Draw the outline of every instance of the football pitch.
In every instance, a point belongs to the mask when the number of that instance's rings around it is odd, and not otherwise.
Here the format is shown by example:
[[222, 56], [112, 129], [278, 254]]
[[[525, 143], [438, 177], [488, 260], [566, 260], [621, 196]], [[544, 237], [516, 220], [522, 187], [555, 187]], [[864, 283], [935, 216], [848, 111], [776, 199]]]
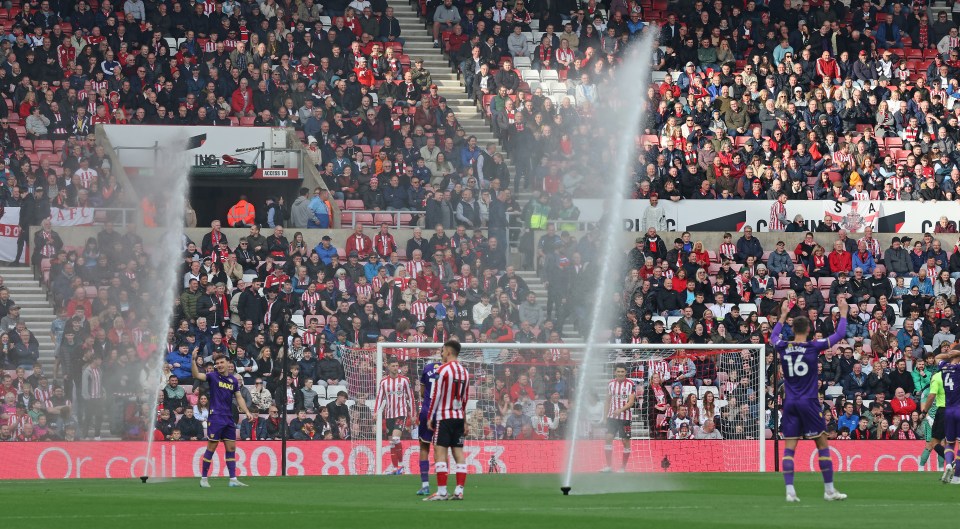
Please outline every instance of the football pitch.
[[[464, 501], [424, 503], [414, 494], [420, 483], [417, 476], [245, 478], [248, 488], [228, 488], [226, 478], [211, 479], [212, 489], [200, 489], [196, 479], [179, 479], [145, 485], [136, 480], [0, 481], [3, 525], [12, 528], [97, 528], [195, 528], [213, 529], [242, 527], [315, 528], [428, 528], [460, 529], [509, 527], [556, 529], [563, 528], [656, 527], [659, 522], [677, 528], [677, 523], [714, 528], [852, 528], [878, 523], [890, 528], [926, 524], [956, 508], [960, 487], [940, 484], [935, 473], [837, 473], [837, 488], [851, 497], [844, 502], [824, 503], [819, 474], [797, 474], [797, 488], [801, 504], [785, 504], [781, 477], [776, 474], [672, 474], [669, 478], [676, 490], [661, 492], [596, 494], [561, 496], [558, 475], [470, 475]], [[658, 478], [607, 474], [602, 479], [629, 485], [631, 480]]]

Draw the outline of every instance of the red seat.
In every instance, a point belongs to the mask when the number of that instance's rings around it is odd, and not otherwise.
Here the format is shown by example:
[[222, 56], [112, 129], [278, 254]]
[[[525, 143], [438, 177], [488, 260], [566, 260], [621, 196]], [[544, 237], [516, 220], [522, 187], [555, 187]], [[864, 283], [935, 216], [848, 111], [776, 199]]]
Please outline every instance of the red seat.
[[310, 326], [309, 325], [311, 321], [316, 321], [319, 328], [325, 326], [325, 317], [321, 315], [308, 315], [304, 317], [304, 322], [306, 326]]
[[345, 205], [347, 210], [364, 210], [364, 205], [362, 200], [346, 200]]
[[392, 226], [395, 222], [395, 218], [393, 214], [385, 213], [379, 213], [375, 214], [373, 220], [377, 225], [385, 223]]
[[374, 215], [367, 213], [355, 213], [355, 223], [357, 224], [370, 225], [374, 225]]
[[248, 117], [243, 117], [239, 118], [239, 125], [243, 127], [253, 127], [255, 118], [251, 116], [246, 116]]
[[34, 150], [39, 153], [42, 152], [50, 153], [54, 151], [53, 141], [49, 140], [34, 140]]

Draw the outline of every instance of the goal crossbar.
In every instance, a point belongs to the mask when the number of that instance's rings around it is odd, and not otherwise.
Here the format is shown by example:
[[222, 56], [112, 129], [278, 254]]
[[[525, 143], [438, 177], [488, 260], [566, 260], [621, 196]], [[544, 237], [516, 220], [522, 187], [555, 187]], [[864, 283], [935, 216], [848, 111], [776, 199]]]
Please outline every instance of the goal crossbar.
[[[736, 351], [751, 350], [756, 352], [758, 364], [757, 375], [757, 388], [763, 391], [765, 387], [766, 357], [764, 344], [643, 344], [607, 343], [592, 344], [582, 343], [461, 343], [461, 349], [508, 349], [541, 350], [557, 349], [598, 350], [606, 351], [615, 350], [637, 351], [650, 353], [639, 359], [663, 359], [671, 357], [679, 351]], [[384, 349], [410, 348], [423, 349], [440, 349], [444, 343], [430, 342], [378, 342], [376, 346], [375, 371], [377, 389], [383, 377]], [[374, 409], [376, 447], [375, 470], [377, 475], [383, 474], [383, 460], [380, 453], [383, 449], [383, 415]], [[761, 426], [758, 444], [759, 472], [766, 472], [766, 445]], [[655, 352], [665, 353], [660, 355]]]

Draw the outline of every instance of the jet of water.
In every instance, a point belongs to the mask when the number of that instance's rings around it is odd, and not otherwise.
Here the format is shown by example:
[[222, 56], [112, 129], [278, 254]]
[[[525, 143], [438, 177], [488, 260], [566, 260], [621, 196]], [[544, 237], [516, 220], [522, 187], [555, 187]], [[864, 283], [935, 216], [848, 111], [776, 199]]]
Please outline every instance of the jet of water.
[[604, 334], [610, 327], [612, 312], [608, 306], [621, 276], [624, 253], [621, 249], [624, 194], [631, 180], [636, 137], [643, 122], [647, 86], [650, 81], [651, 60], [658, 33], [649, 26], [640, 42], [634, 45], [616, 71], [614, 77], [600, 94], [619, 99], [619, 104], [611, 104], [599, 112], [598, 118], [612, 130], [621, 131], [617, 139], [613, 171], [606, 182], [606, 191], [610, 199], [606, 201], [602, 227], [603, 239], [595, 260], [602, 268], [597, 277], [597, 287], [593, 295], [592, 315], [571, 417], [571, 427], [565, 474], [563, 480], [564, 487], [571, 487], [577, 453], [577, 443], [582, 434], [581, 430], [583, 421], [581, 417], [587, 407], [586, 401], [590, 383], [600, 375], [598, 362], [592, 360], [597, 352], [593, 346], [605, 340]]
[[156, 277], [147, 287], [155, 304], [149, 323], [155, 351], [149, 360], [153, 365], [152, 386], [150, 377], [144, 389], [150, 406], [144, 470], [142, 476], [158, 477], [158, 469], [152, 462], [153, 439], [156, 421], [154, 415], [159, 405], [160, 393], [167, 381], [163, 380], [166, 336], [173, 316], [175, 296], [179, 293], [183, 281], [179, 276], [184, 230], [185, 207], [189, 185], [187, 159], [183, 144], [164, 146], [158, 159], [165, 161], [163, 165], [156, 167], [152, 178], [141, 191], [153, 200], [160, 214], [157, 223], [165, 229], [159, 242], [153, 249], [155, 258], [169, 259], [169, 266], [160, 267]]

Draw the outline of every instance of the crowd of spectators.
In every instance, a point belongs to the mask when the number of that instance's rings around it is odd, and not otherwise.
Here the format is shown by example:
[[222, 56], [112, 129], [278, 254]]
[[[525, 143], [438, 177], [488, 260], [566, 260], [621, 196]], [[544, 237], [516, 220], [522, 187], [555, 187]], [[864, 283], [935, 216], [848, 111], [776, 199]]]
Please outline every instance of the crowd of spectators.
[[[176, 324], [169, 336], [159, 433], [164, 438], [201, 438], [205, 396], [189, 377], [189, 352], [224, 352], [250, 387], [248, 404], [266, 417], [240, 431], [263, 439], [282, 435], [272, 411], [311, 412], [289, 435], [338, 439], [369, 436], [368, 387], [349, 387], [341, 352], [381, 340], [511, 342], [558, 341], [567, 321], [583, 331], [598, 233], [572, 237], [579, 214], [570, 199], [592, 193], [582, 160], [596, 133], [588, 124], [597, 107], [619, 101], [603, 85], [657, 12], [664, 19], [653, 59], [658, 74], [635, 163], [635, 197], [655, 201], [706, 198], [952, 199], [960, 173], [956, 165], [956, 26], [940, 12], [932, 24], [925, 5], [759, 4], [614, 2], [602, 10], [595, 2], [569, 6], [436, 3], [420, 6], [471, 95], [480, 101], [517, 168], [511, 176], [496, 145], [478, 146], [460, 125], [420, 62], [404, 59], [399, 28], [385, 4], [205, 2], [184, 13], [184, 5], [127, 0], [120, 17], [110, 4], [65, 6], [48, 0], [19, 11], [0, 45], [6, 124], [0, 132], [7, 164], [7, 205], [37, 204], [38, 225], [48, 195], [56, 206], [112, 198], [118, 191], [106, 158], [88, 135], [96, 123], [288, 125], [301, 132], [334, 200], [361, 200], [365, 210], [425, 210], [429, 239], [418, 230], [402, 249], [384, 224], [372, 237], [359, 225], [339, 251], [328, 237], [307, 241], [302, 231], [286, 239], [281, 221], [232, 244], [215, 224], [201, 242], [184, 245], [182, 294], [177, 298]], [[829, 333], [836, 296], [850, 296], [855, 305], [846, 345], [823, 356], [821, 384], [840, 438], [864, 436], [901, 438], [922, 428], [905, 402], [925, 396], [930, 351], [952, 344], [957, 333], [955, 277], [960, 276], [960, 257], [952, 241], [896, 239], [883, 251], [869, 233], [857, 241], [830, 224], [767, 253], [750, 233], [709, 250], [686, 234], [667, 247], [656, 212], [647, 211], [645, 233], [630, 254], [614, 339], [627, 343], [765, 343], [780, 298], [796, 299], [795, 314], [814, 315], [816, 333]], [[142, 439], [155, 416], [136, 401], [148, 384], [150, 302], [143, 287], [157, 272], [134, 229], [121, 234], [108, 226], [82, 249], [67, 250], [47, 222], [34, 240], [35, 262], [50, 259], [49, 287], [59, 313], [51, 332], [57, 345], [57, 368], [49, 379], [36, 365], [27, 329], [8, 328], [4, 361], [17, 372], [4, 378], [3, 439], [98, 437], [106, 414], [112, 435]], [[712, 390], [690, 403], [682, 388], [704, 387], [704, 358], [694, 358], [676, 372], [644, 371], [641, 395], [655, 398], [649, 423], [665, 437], [755, 435], [730, 424], [734, 417], [765, 415], [772, 431], [775, 398], [770, 360], [762, 411], [757, 394], [732, 395], [742, 368], [717, 370], [717, 414], [701, 412]], [[500, 373], [505, 388], [534, 378], [546, 384], [530, 398], [493, 396], [470, 417], [489, 438], [561, 435], [565, 422], [555, 398], [568, 399], [572, 374], [555, 359], [531, 358], [536, 376]], [[506, 262], [506, 211], [519, 213], [529, 228], [547, 231], [525, 256], [525, 267], [538, 263], [549, 294], [543, 304]], [[33, 168], [23, 140], [63, 142], [62, 169]], [[354, 398], [353, 416], [320, 404], [319, 389], [347, 385], [347, 390], [322, 400]], [[563, 87], [530, 84], [527, 71], [556, 71]], [[522, 186], [543, 191], [521, 209], [512, 196]], [[310, 221], [308, 192], [301, 192], [300, 216], [291, 205], [290, 218]], [[544, 34], [533, 48], [524, 34], [535, 26]], [[956, 232], [948, 220], [936, 233]]]
[[731, 198], [774, 199], [784, 192], [793, 200], [824, 199], [953, 200], [959, 176], [955, 148], [960, 132], [957, 119], [957, 19], [924, 3], [820, 2], [731, 2], [630, 0], [607, 3], [501, 3], [491, 8], [449, 2], [426, 11], [441, 13], [446, 54], [463, 75], [468, 96], [476, 98], [517, 166], [517, 180], [525, 179], [537, 188], [589, 196], [604, 192], [594, 181], [597, 148], [597, 108], [625, 103], [607, 82], [629, 49], [648, 31], [658, 30], [658, 48], [652, 51], [653, 83], [647, 88], [648, 110], [637, 141], [633, 196], [644, 199], [653, 193], [670, 200]]

